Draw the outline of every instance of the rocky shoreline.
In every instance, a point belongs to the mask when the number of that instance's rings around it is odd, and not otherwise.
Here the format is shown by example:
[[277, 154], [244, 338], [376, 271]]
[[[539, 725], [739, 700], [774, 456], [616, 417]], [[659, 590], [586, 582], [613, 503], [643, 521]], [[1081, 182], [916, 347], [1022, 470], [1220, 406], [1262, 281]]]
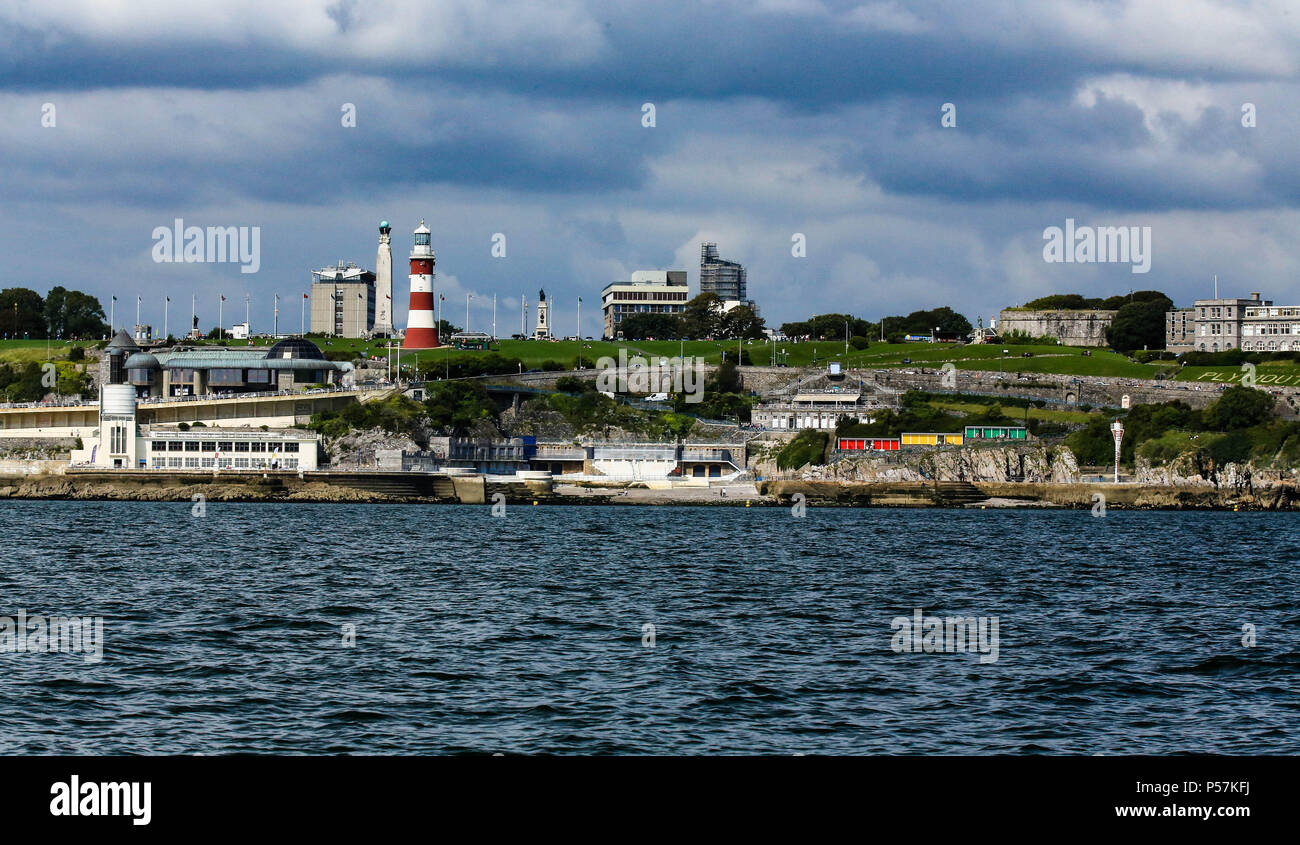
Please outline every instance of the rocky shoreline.
[[[608, 487], [500, 483], [481, 478], [457, 479], [457, 484], [424, 476], [356, 473], [333, 479], [284, 473], [215, 476], [209, 473], [147, 473], [127, 477], [102, 473], [0, 476], [0, 499], [189, 502], [276, 502], [419, 504], [492, 504], [498, 492], [512, 505], [649, 505], [726, 507], [793, 506], [801, 502], [818, 507], [1096, 508], [1100, 501], [1110, 510], [1240, 510], [1285, 511], [1300, 508], [1300, 491], [1294, 483], [1280, 482], [1257, 487], [1066, 482], [977, 482], [802, 480], [774, 480], [707, 488], [691, 487], [652, 489], [640, 484]], [[398, 485], [423, 482], [415, 487]]]

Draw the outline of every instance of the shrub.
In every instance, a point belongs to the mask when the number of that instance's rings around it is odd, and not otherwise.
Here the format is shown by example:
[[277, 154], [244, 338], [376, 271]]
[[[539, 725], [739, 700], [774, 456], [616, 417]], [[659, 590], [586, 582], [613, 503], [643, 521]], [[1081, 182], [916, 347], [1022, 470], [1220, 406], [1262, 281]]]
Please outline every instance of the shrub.
[[827, 433], [805, 428], [777, 454], [777, 464], [780, 469], [796, 469], [809, 464], [820, 465], [824, 462], [824, 458], [829, 439]]

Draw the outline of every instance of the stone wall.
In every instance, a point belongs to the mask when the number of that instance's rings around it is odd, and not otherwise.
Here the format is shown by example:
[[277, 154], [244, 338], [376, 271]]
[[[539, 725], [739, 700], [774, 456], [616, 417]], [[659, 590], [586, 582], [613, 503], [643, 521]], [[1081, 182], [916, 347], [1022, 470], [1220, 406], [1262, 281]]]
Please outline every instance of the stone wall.
[[1008, 309], [1001, 312], [999, 316], [998, 332], [1001, 336], [1016, 330], [1036, 337], [1047, 336], [1053, 337], [1070, 346], [1103, 347], [1107, 345], [1105, 332], [1117, 312], [1112, 310], [1022, 310]]

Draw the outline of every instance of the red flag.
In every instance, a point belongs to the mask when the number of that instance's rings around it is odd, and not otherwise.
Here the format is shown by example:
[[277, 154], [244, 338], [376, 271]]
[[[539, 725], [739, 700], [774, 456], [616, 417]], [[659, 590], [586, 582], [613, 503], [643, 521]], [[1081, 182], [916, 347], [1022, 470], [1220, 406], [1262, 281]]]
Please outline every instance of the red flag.
[[303, 296], [304, 299], [308, 299], [309, 297], [310, 296], [306, 293], [304, 293]]

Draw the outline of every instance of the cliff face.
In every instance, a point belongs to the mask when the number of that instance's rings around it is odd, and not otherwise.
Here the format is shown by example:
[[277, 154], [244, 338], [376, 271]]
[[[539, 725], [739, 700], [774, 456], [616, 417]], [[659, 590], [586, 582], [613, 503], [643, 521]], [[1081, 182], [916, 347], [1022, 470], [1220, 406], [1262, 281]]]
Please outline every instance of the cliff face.
[[[864, 453], [845, 456], [824, 466], [805, 467], [801, 474], [807, 480], [854, 482], [905, 482], [926, 481], [1075, 483], [1080, 480], [1079, 468], [1072, 452], [1063, 446], [1051, 447], [1036, 443], [880, 453]], [[775, 472], [775, 461], [767, 460], [753, 467], [761, 475]]]
[[1136, 477], [1138, 484], [1194, 488], [1225, 489], [1237, 491], [1271, 488], [1281, 486], [1288, 482], [1294, 483], [1294, 472], [1267, 468], [1260, 469], [1249, 462], [1239, 464], [1234, 462], [1218, 465], [1193, 452], [1187, 452], [1167, 464], [1155, 466], [1139, 455], [1136, 460]]

